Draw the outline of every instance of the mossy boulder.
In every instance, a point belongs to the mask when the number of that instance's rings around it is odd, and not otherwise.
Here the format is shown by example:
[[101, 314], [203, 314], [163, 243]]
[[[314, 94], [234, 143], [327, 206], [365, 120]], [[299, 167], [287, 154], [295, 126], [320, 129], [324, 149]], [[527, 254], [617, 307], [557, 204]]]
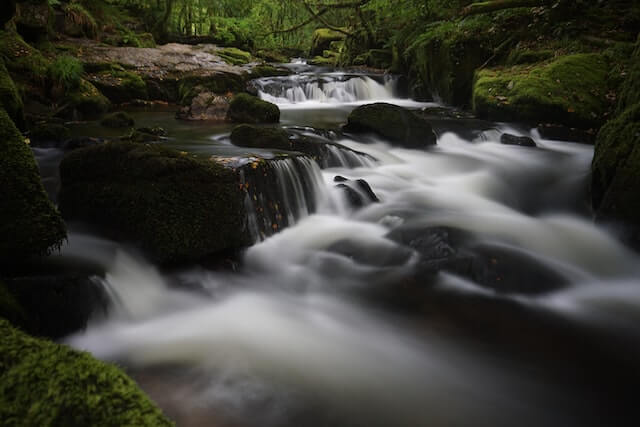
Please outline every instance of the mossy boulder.
[[9, 71], [15, 77], [20, 77], [34, 81], [39, 81], [43, 86], [46, 81], [47, 70], [50, 62], [36, 49], [24, 41], [24, 39], [14, 30], [0, 30], [0, 54], [4, 60], [6, 66]]
[[0, 198], [2, 205], [0, 212], [0, 264], [11, 264], [21, 262], [30, 257], [44, 255], [59, 247], [66, 236], [66, 228], [59, 213], [48, 198], [43, 187], [37, 165], [30, 149], [25, 143], [24, 139], [4, 110], [0, 108], [0, 180]]
[[506, 60], [506, 65], [510, 66], [526, 64], [532, 64], [541, 62], [546, 61], [553, 58], [555, 55], [554, 51], [547, 49], [536, 50], [528, 49], [522, 49], [516, 48], [511, 51], [508, 56]]
[[252, 148], [263, 148], [281, 150], [293, 150], [293, 145], [288, 134], [284, 129], [271, 127], [259, 127], [248, 125], [235, 126], [231, 134], [231, 141], [234, 145]]
[[70, 129], [63, 125], [56, 123], [40, 123], [31, 128], [29, 132], [29, 138], [32, 144], [36, 145], [40, 143], [49, 143], [53, 142], [56, 143], [63, 142], [71, 138]]
[[74, 118], [89, 119], [99, 117], [108, 111], [111, 106], [111, 102], [92, 84], [89, 81], [82, 79], [78, 88], [66, 94], [64, 100], [66, 107], [60, 114]]
[[14, 324], [21, 326], [29, 324], [28, 316], [23, 308], [8, 289], [4, 283], [0, 282], [0, 317], [8, 320]]
[[226, 62], [232, 65], [243, 65], [248, 63], [252, 61], [252, 57], [250, 53], [234, 47], [225, 47], [214, 52], [219, 56]]
[[529, 66], [515, 66], [510, 68], [484, 69], [477, 72], [474, 84], [473, 99], [473, 111], [480, 117], [494, 120], [523, 121], [534, 123], [556, 123], [583, 129], [598, 128], [605, 122], [613, 107], [608, 96], [611, 89], [608, 79], [609, 71], [609, 64], [605, 56], [598, 54], [576, 54], [562, 57], [553, 61]]
[[239, 123], [277, 123], [280, 119], [280, 111], [277, 105], [271, 103], [260, 99], [254, 96], [244, 93], [242, 93], [235, 96], [232, 100], [229, 107], [228, 117], [231, 121]]
[[66, 156], [60, 165], [61, 179], [60, 208], [65, 218], [82, 220], [101, 227], [108, 235], [140, 245], [154, 260], [167, 263], [197, 260], [212, 254], [242, 247], [249, 243], [245, 234], [245, 222], [242, 193], [234, 170], [226, 168], [214, 160], [195, 158], [187, 153], [174, 151], [159, 145], [151, 145], [129, 142], [116, 142], [76, 150]]
[[96, 73], [92, 73], [87, 78], [97, 89], [113, 103], [120, 104], [140, 99], [145, 100], [149, 99], [147, 85], [140, 75], [126, 70], [118, 66], [113, 66], [111, 69]]
[[0, 333], [3, 337], [0, 349], [0, 418], [5, 426], [98, 426], [171, 426], [172, 424], [138, 387], [136, 383], [115, 366], [96, 360], [87, 353], [76, 351], [66, 346], [28, 336], [10, 325], [6, 320], [0, 319]]
[[308, 59], [308, 64], [310, 65], [327, 67], [331, 67], [335, 66], [337, 62], [337, 58], [332, 56], [328, 57], [322, 56], [316, 56], [309, 60]]
[[202, 75], [193, 75], [181, 78], [178, 83], [178, 100], [181, 105], [186, 106], [190, 106], [194, 98], [203, 92], [210, 92], [220, 95], [225, 95], [229, 93], [242, 92], [245, 88], [246, 82], [244, 76], [240, 74], [224, 72], [217, 72], [211, 75], [210, 74]]
[[48, 33], [51, 19], [53, 14], [51, 8], [46, 0], [27, 0], [18, 2], [15, 19], [16, 27], [19, 33], [28, 40], [37, 40], [45, 37]]
[[6, 111], [17, 126], [23, 128], [25, 124], [24, 120], [23, 103], [22, 99], [19, 94], [14, 83], [9, 74], [2, 60], [0, 58], [0, 106]]
[[92, 14], [80, 3], [68, 3], [63, 9], [63, 15], [62, 32], [67, 35], [73, 37], [77, 37], [96, 38], [98, 31], [98, 26]]
[[286, 76], [291, 74], [291, 71], [285, 68], [279, 67], [275, 67], [271, 65], [259, 65], [252, 68], [249, 73], [249, 79], [255, 79], [267, 77]]
[[325, 50], [330, 50], [332, 42], [339, 41], [343, 41], [346, 39], [346, 35], [340, 32], [325, 28], [321, 28], [314, 31], [312, 38], [310, 54], [312, 56], [321, 56]]
[[347, 124], [343, 127], [345, 131], [355, 133], [375, 133], [389, 140], [393, 143], [406, 148], [421, 148], [431, 145], [435, 145], [437, 139], [432, 127], [425, 119], [419, 117], [411, 111], [395, 105], [383, 103], [375, 103], [358, 107], [349, 115]]
[[103, 126], [110, 128], [123, 128], [132, 127], [136, 124], [132, 116], [126, 112], [118, 111], [120, 112], [115, 112], [108, 115], [103, 118], [100, 123]]

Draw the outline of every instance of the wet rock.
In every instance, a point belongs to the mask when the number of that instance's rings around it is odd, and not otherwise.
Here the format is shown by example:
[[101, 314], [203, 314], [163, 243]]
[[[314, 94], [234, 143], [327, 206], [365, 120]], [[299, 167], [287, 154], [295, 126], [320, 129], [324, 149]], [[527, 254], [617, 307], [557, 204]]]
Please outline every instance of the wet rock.
[[66, 236], [66, 228], [60, 215], [45, 193], [37, 165], [31, 151], [20, 133], [4, 110], [0, 109], [0, 177], [0, 198], [2, 205], [0, 212], [0, 264], [17, 264], [23, 262], [28, 258], [48, 254], [53, 250], [59, 248]]
[[236, 171], [212, 159], [201, 159], [154, 144], [150, 145], [119, 141], [73, 151], [64, 158], [60, 167], [61, 179], [60, 208], [66, 219], [87, 221], [114, 238], [132, 242], [143, 248], [155, 261], [167, 263], [199, 260], [212, 254], [243, 247], [250, 242], [245, 230], [244, 196]]
[[235, 126], [231, 134], [231, 141], [234, 145], [252, 148], [261, 148], [281, 150], [292, 151], [301, 151], [295, 149], [293, 143], [290, 139], [289, 134], [284, 129], [272, 127], [259, 127], [247, 125]]
[[340, 183], [335, 186], [343, 191], [350, 205], [354, 208], [361, 208], [372, 203], [378, 203], [379, 199], [373, 191], [368, 183], [364, 179], [350, 180], [341, 176], [336, 176], [333, 181]]
[[32, 146], [47, 146], [53, 144], [59, 144], [70, 139], [70, 131], [66, 126], [55, 123], [42, 123], [37, 125], [30, 130], [28, 135]]
[[427, 121], [419, 117], [411, 111], [391, 104], [381, 103], [375, 103], [362, 106], [357, 108], [349, 115], [347, 123], [344, 128], [345, 132], [359, 133], [372, 132], [390, 140], [397, 145], [407, 148], [423, 148], [429, 145], [435, 145], [437, 139], [432, 127]]
[[406, 265], [413, 255], [413, 251], [405, 247], [393, 245], [382, 247], [378, 245], [372, 247], [370, 244], [353, 239], [343, 239], [333, 244], [327, 248], [327, 251], [340, 254], [351, 259], [360, 264], [383, 268], [388, 267], [394, 267]]
[[100, 125], [110, 128], [125, 128], [132, 127], [136, 124], [132, 116], [125, 112], [115, 112], [108, 115], [101, 120]]
[[86, 328], [88, 322], [93, 316], [104, 315], [107, 309], [108, 299], [101, 285], [97, 282], [85, 277], [65, 276], [31, 276], [5, 279], [7, 289], [22, 308], [28, 323], [24, 326], [31, 334], [57, 339]]
[[513, 145], [525, 147], [535, 147], [537, 146], [533, 139], [529, 137], [523, 136], [517, 136], [510, 134], [506, 133], [501, 135], [500, 142], [505, 145]]
[[64, 98], [65, 108], [58, 113], [58, 116], [74, 119], [92, 119], [100, 116], [107, 112], [111, 106], [110, 102], [96, 87], [86, 80], [82, 80], [78, 88], [66, 94]]
[[89, 147], [105, 143], [107, 141], [101, 138], [87, 137], [77, 137], [66, 140], [63, 144], [62, 147], [65, 151], [69, 151], [74, 150], [81, 148]]
[[542, 124], [537, 127], [540, 136], [544, 139], [566, 141], [581, 142], [591, 144], [593, 144], [595, 139], [595, 133], [586, 131], [580, 129], [572, 128], [560, 125], [548, 124]]
[[312, 39], [310, 54], [311, 57], [318, 56], [322, 57], [324, 51], [331, 49], [331, 43], [337, 41], [342, 41], [346, 39], [346, 35], [342, 33], [326, 28], [321, 28], [314, 31]]
[[156, 142], [166, 138], [162, 135], [161, 128], [140, 128], [138, 129], [134, 129], [129, 133], [119, 138], [122, 141], [126, 141], [140, 143]]
[[96, 88], [112, 102], [116, 104], [121, 104], [138, 100], [145, 100], [149, 98], [147, 86], [143, 79], [137, 74], [117, 66], [112, 66], [111, 69], [97, 73], [90, 73], [87, 78]]
[[230, 103], [228, 113], [228, 117], [231, 121], [239, 123], [278, 123], [280, 119], [280, 110], [276, 105], [247, 94], [242, 93], [235, 96]]
[[190, 106], [184, 107], [177, 113], [176, 118], [183, 120], [196, 120], [222, 122], [227, 121], [230, 104], [230, 98], [226, 95], [217, 95], [209, 91], [205, 91], [193, 98]]

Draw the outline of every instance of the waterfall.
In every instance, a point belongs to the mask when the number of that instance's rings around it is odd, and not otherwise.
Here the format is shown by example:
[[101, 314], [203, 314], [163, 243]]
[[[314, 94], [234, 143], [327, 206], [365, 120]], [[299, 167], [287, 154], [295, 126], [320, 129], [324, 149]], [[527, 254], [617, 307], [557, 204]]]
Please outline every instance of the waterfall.
[[317, 211], [318, 207], [328, 200], [327, 190], [318, 164], [310, 158], [301, 156], [274, 160], [244, 168], [241, 172], [241, 183], [246, 191], [244, 204], [248, 219], [248, 228], [255, 241], [259, 241]]
[[259, 79], [254, 82], [260, 97], [265, 100], [277, 104], [295, 104], [307, 102], [315, 102], [335, 104], [342, 103], [350, 103], [362, 101], [388, 100], [393, 99], [396, 86], [396, 79], [391, 76], [383, 76], [380, 82], [369, 76], [348, 75], [333, 73], [328, 75], [306, 74], [301, 74], [285, 77]]
[[328, 144], [326, 146], [328, 154], [323, 163], [323, 168], [342, 167], [346, 168], [369, 167], [374, 167], [376, 163], [372, 157], [366, 154], [343, 148], [340, 145]]

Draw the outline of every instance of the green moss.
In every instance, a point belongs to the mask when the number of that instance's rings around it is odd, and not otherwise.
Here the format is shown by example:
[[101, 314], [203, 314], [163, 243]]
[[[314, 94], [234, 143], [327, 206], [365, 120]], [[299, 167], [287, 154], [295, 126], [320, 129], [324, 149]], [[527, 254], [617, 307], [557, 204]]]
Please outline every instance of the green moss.
[[554, 51], [546, 49], [540, 50], [518, 49], [513, 49], [510, 53], [506, 61], [506, 65], [511, 66], [515, 65], [530, 64], [542, 62], [550, 59], [554, 57]]
[[626, 110], [620, 115], [606, 124], [599, 132], [597, 139], [592, 167], [592, 195], [595, 208], [601, 216], [612, 217], [635, 224], [640, 226], [640, 200], [637, 196], [640, 188], [640, 126], [640, 102]]
[[49, 62], [40, 52], [32, 47], [23, 40], [21, 36], [14, 31], [10, 30], [0, 31], [0, 55], [3, 57], [8, 70], [15, 76], [21, 76], [25, 79], [31, 79], [44, 85]]
[[[89, 75], [87, 79], [94, 85], [111, 101], [118, 104], [129, 102], [136, 99], [140, 99], [145, 100], [149, 98], [146, 84], [140, 75], [126, 70], [119, 66], [111, 64], [103, 64], [105, 68], [103, 71]], [[94, 65], [94, 69], [98, 68]]]
[[70, 138], [70, 132], [68, 128], [62, 125], [53, 123], [46, 123], [42, 124], [39, 124], [34, 127], [30, 129], [29, 138], [33, 141], [48, 141], [61, 142], [66, 140]]
[[187, 154], [171, 150], [158, 144], [151, 145], [128, 142], [119, 142], [100, 145], [73, 151], [64, 158], [60, 168], [62, 184], [60, 199], [61, 210], [66, 218], [84, 220], [101, 227], [115, 238], [121, 238], [139, 245], [154, 259], [160, 262], [193, 261], [218, 252], [241, 247], [249, 243], [246, 236], [243, 197], [235, 171], [226, 168], [215, 161], [195, 158]]
[[0, 212], [0, 260], [4, 263], [22, 261], [26, 257], [45, 255], [58, 248], [66, 237], [65, 226], [58, 212], [48, 198], [42, 185], [38, 169], [32, 153], [20, 133], [4, 110], [0, 109], [0, 176], [0, 198], [2, 205]]
[[285, 68], [277, 68], [273, 66], [269, 65], [258, 65], [251, 69], [249, 76], [250, 79], [254, 79], [266, 77], [281, 76], [285, 76], [291, 74], [289, 70]]
[[74, 3], [70, 3], [64, 7], [64, 28], [63, 26], [64, 33], [72, 37], [81, 37], [96, 38], [98, 31], [98, 26], [95, 19], [90, 12], [86, 10], [82, 4], [75, 2]]
[[346, 39], [346, 35], [337, 31], [325, 28], [321, 28], [314, 31], [311, 44], [312, 44], [311, 50], [310, 52], [311, 56], [320, 56], [324, 50], [330, 49], [331, 43], [337, 41], [343, 41]]
[[115, 366], [97, 360], [88, 354], [73, 350], [63, 345], [31, 337], [12, 327], [7, 321], [0, 319], [0, 332], [3, 338], [0, 354], [0, 416], [5, 426], [35, 425], [40, 426], [168, 426], [173, 425], [138, 387], [134, 382]]
[[77, 89], [80, 85], [81, 80], [84, 73], [84, 69], [82, 63], [77, 59], [71, 56], [64, 55], [59, 57], [49, 65], [47, 74], [53, 85], [61, 88], [65, 90], [70, 90]]
[[107, 98], [91, 83], [82, 79], [78, 88], [66, 94], [65, 99], [69, 110], [74, 111], [82, 117], [85, 118], [91, 118], [99, 116], [107, 112], [110, 108], [111, 104]]
[[626, 72], [627, 76], [619, 91], [620, 99], [618, 106], [618, 112], [621, 112], [630, 107], [637, 104], [640, 104], [640, 36], [639, 34], [635, 50], [633, 54], [631, 63], [629, 68]]
[[234, 47], [228, 47], [215, 51], [215, 54], [219, 56], [224, 60], [229, 63], [233, 65], [243, 65], [248, 63], [252, 61], [252, 57], [250, 53]]
[[178, 97], [181, 105], [190, 105], [194, 97], [203, 92], [208, 91], [217, 94], [225, 94], [243, 91], [245, 87], [245, 77], [239, 74], [223, 72], [219, 72], [212, 75], [192, 76], [181, 79], [178, 86]]
[[329, 57], [329, 58], [322, 56], [316, 56], [307, 62], [311, 65], [320, 66], [328, 66], [332, 67], [336, 65], [336, 58], [334, 57]]
[[23, 102], [2, 60], [0, 60], [0, 105], [9, 115], [14, 122], [20, 127], [24, 127], [24, 123]]
[[23, 308], [16, 300], [12, 294], [8, 290], [4, 283], [0, 282], [0, 317], [8, 320], [16, 325], [23, 326], [28, 325], [27, 315]]
[[131, 115], [125, 112], [119, 111], [121, 112], [115, 112], [108, 115], [103, 118], [100, 123], [103, 126], [111, 128], [120, 128], [133, 127], [135, 124], [135, 122]]
[[473, 96], [473, 109], [478, 116], [498, 120], [508, 120], [554, 123], [585, 129], [601, 127], [611, 110], [611, 104], [607, 97], [610, 90], [608, 78], [609, 64], [604, 56], [597, 54], [577, 54], [563, 57], [552, 62], [528, 66], [518, 66], [510, 68], [481, 70], [476, 75]]
[[240, 123], [277, 123], [280, 119], [280, 110], [276, 105], [259, 99], [259, 98], [243, 93], [235, 96], [231, 101], [228, 116], [230, 120]]
[[231, 140], [234, 145], [255, 148], [264, 148], [284, 150], [292, 150], [293, 146], [286, 131], [280, 128], [260, 127], [246, 125], [235, 126], [231, 134]]

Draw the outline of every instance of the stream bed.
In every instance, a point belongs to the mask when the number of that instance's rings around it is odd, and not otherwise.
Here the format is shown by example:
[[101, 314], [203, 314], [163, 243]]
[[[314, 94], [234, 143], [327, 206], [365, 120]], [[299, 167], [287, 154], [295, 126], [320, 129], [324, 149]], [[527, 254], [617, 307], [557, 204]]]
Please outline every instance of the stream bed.
[[[536, 130], [517, 125], [437, 116], [431, 118], [439, 144], [423, 151], [398, 148], [378, 137], [338, 133], [352, 108], [379, 100], [417, 109], [438, 106], [401, 98], [393, 78], [320, 71], [297, 64], [299, 74], [256, 81], [261, 97], [281, 106], [281, 125], [367, 154], [373, 161], [321, 169], [321, 165], [309, 164], [315, 212], [296, 216], [298, 222], [278, 234], [258, 239], [246, 252], [238, 271], [213, 271], [200, 266], [165, 272], [147, 261], [133, 249], [99, 237], [79, 224], [71, 224], [69, 242], [58, 258], [100, 265], [106, 273], [100, 279], [114, 304], [108, 315], [95, 319], [87, 330], [64, 339], [66, 343], [124, 367], [178, 426], [254, 427], [305, 426], [568, 426], [637, 425], [636, 401], [640, 375], [640, 266], [638, 255], [620, 243], [613, 229], [596, 226], [590, 218], [587, 193], [593, 146], [541, 139]], [[170, 135], [163, 143], [184, 151], [242, 157], [257, 152], [229, 144], [230, 126], [174, 121], [174, 112], [132, 112], [139, 126], [163, 126]], [[337, 175], [351, 182], [361, 179], [368, 183], [380, 202], [355, 209], [335, 182]], [[62, 155], [57, 149], [35, 148], [48, 191], [56, 194], [56, 166]], [[503, 133], [533, 137], [536, 148], [500, 144]], [[87, 123], [75, 130], [78, 134], [109, 137], [108, 130]]]

